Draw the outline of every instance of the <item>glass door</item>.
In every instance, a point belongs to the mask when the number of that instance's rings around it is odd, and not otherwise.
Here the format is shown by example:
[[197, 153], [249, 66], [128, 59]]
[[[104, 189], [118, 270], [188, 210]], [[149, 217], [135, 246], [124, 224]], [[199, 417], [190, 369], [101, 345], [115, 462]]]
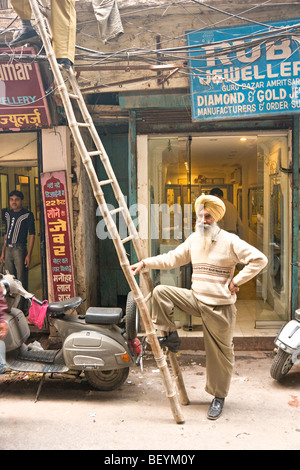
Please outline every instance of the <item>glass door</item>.
[[[191, 157], [190, 153], [191, 139], [187, 137], [154, 137], [148, 139], [149, 197], [149, 225], [150, 229], [149, 244], [150, 256], [166, 253], [175, 248], [187, 238], [192, 232], [193, 218], [192, 214], [191, 171]], [[161, 284], [190, 288], [191, 284], [191, 264], [170, 270], [151, 270], [154, 285]], [[191, 325], [191, 316], [185, 314], [176, 309], [174, 318], [184, 325]]]
[[[192, 216], [190, 212], [191, 204], [190, 147], [188, 137], [161, 137], [157, 138], [149, 138], [148, 144], [149, 180], [149, 202], [150, 250], [150, 255], [153, 256], [170, 251], [184, 241], [192, 232]], [[182, 269], [178, 268], [170, 271], [163, 271], [155, 273], [153, 280], [154, 284], [163, 283], [185, 287], [182, 284]]]
[[290, 168], [291, 158], [288, 142], [288, 135], [274, 135], [259, 136], [257, 140], [257, 150], [258, 154], [257, 163], [257, 187], [249, 191], [249, 205], [250, 219], [257, 232], [257, 246], [268, 258], [269, 262], [267, 266], [257, 278], [256, 327], [278, 327], [289, 318], [289, 299], [290, 259], [291, 235], [290, 224], [291, 217], [290, 208], [290, 189], [288, 168]]
[[[148, 137], [149, 215], [149, 255], [153, 256], [170, 251], [184, 241], [194, 229], [195, 223], [194, 202], [201, 193], [209, 194], [212, 189], [217, 187], [222, 190], [224, 200], [235, 207], [236, 217], [240, 220], [241, 234], [237, 229], [236, 234], [263, 252], [269, 260], [267, 267], [257, 276], [241, 286], [237, 297], [238, 319], [238, 328], [244, 332], [246, 323], [251, 328], [277, 328], [289, 317], [291, 237], [291, 190], [288, 170], [291, 162], [290, 147], [290, 137], [285, 130], [261, 135], [255, 132], [244, 135], [223, 134], [168, 137]], [[190, 288], [191, 276], [191, 265], [167, 271], [152, 271], [154, 285], [160, 283]], [[189, 330], [201, 327], [201, 318], [187, 316], [181, 312], [174, 312], [183, 327]], [[219, 226], [228, 231], [233, 230], [226, 226], [224, 217], [224, 226]], [[243, 269], [243, 265], [238, 265], [237, 270]]]

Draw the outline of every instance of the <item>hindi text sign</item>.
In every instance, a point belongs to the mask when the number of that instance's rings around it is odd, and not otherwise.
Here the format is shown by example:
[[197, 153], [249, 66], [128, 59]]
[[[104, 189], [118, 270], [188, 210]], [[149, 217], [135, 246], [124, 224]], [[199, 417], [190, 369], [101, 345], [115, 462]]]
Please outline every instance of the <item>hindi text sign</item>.
[[45, 173], [41, 175], [41, 180], [44, 206], [47, 249], [48, 263], [50, 270], [50, 275], [52, 286], [53, 301], [63, 301], [75, 296], [75, 288], [73, 262], [72, 247], [69, 220], [68, 206], [66, 186], [66, 177], [64, 171], [49, 173]]
[[[45, 127], [49, 127], [51, 123], [47, 101], [41, 76], [38, 64], [32, 61], [27, 62], [11, 60], [11, 49], [1, 49], [1, 52], [7, 53], [7, 62], [0, 62], [0, 129], [18, 130]], [[34, 48], [23, 48], [21, 53], [28, 54], [35, 54]], [[19, 50], [15, 50], [16, 55]]]

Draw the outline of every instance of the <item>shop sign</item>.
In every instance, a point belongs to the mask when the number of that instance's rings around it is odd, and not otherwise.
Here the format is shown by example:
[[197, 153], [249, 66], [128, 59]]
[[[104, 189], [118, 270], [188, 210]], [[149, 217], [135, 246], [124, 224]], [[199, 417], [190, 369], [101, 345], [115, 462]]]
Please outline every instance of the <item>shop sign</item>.
[[[0, 48], [0, 54], [8, 58], [7, 62], [0, 61], [0, 129], [10, 130], [35, 129], [42, 127], [49, 127], [51, 122], [48, 106], [38, 64], [32, 61], [28, 62], [13, 60], [12, 50]], [[19, 52], [25, 54], [35, 54], [34, 48], [23, 48], [22, 51], [14, 50], [16, 54]]]
[[[295, 25], [300, 23], [300, 18], [281, 22], [269, 22], [269, 29], [260, 25], [240, 26], [187, 32], [187, 42], [189, 49], [190, 80], [193, 121], [216, 120], [300, 113], [300, 41], [292, 29], [288, 35], [283, 35], [283, 28]], [[268, 37], [272, 31], [272, 37]]]
[[51, 280], [52, 293], [53, 301], [63, 301], [75, 296], [75, 288], [72, 247], [67, 194], [66, 176], [64, 171], [49, 173], [42, 173], [41, 178], [42, 191], [45, 216], [46, 242], [46, 249], [48, 261], [49, 273]]

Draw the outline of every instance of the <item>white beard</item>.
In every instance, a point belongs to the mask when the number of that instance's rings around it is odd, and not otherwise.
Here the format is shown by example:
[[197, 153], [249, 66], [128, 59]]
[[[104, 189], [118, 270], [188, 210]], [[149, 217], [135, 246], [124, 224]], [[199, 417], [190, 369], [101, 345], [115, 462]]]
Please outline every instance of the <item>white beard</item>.
[[218, 227], [217, 223], [215, 221], [212, 225], [206, 224], [204, 224], [197, 222], [195, 231], [200, 237], [200, 243], [199, 247], [203, 252], [207, 252], [211, 246], [212, 243], [215, 239], [215, 237]]

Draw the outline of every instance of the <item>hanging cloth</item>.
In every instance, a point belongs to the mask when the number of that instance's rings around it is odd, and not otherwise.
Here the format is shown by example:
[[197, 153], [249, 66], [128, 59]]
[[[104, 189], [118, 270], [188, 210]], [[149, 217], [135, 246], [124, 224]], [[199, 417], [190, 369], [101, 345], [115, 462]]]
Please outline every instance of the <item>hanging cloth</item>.
[[95, 15], [98, 22], [99, 32], [101, 39], [105, 42], [116, 37], [124, 32], [119, 11], [118, 6], [116, 0], [92, 0]]

